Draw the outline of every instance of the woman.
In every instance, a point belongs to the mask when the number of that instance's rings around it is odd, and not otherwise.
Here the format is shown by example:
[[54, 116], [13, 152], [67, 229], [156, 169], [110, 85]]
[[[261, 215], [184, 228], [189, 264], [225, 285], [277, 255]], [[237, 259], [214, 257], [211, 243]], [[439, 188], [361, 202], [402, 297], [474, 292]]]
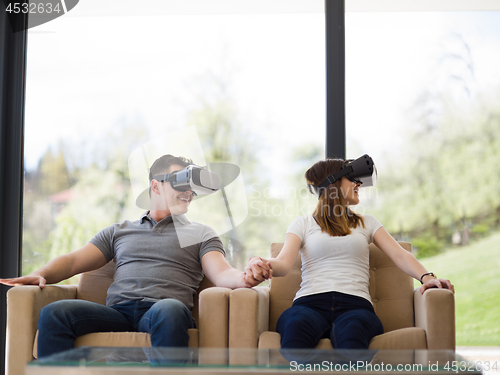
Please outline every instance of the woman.
[[302, 283], [291, 307], [282, 314], [277, 323], [277, 330], [281, 335], [281, 348], [314, 348], [320, 339], [329, 337], [333, 347], [337, 349], [358, 348], [368, 348], [371, 339], [375, 336], [383, 333], [383, 326], [374, 311], [369, 292], [369, 246], [372, 242], [385, 252], [402, 271], [422, 282], [421, 293], [430, 288], [446, 288], [455, 291], [449, 280], [438, 279], [423, 266], [413, 255], [402, 248], [373, 216], [356, 214], [350, 210], [349, 206], [358, 204], [361, 181], [347, 175], [330, 184], [331, 176], [342, 169], [348, 163], [341, 159], [328, 159], [315, 163], [305, 174], [310, 191], [319, 194], [318, 205], [311, 216], [299, 217], [291, 224], [286, 233], [284, 246], [277, 257], [267, 260], [252, 257], [246, 270], [249, 275], [262, 263], [268, 263], [272, 269], [272, 276], [285, 276], [290, 270], [300, 250], [302, 261]]

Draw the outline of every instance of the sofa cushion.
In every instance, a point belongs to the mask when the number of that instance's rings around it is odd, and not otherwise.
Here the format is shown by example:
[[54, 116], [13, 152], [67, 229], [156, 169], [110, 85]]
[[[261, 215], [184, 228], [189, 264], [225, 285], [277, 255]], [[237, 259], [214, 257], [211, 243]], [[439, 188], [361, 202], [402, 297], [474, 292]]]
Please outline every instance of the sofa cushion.
[[[410, 349], [414, 350], [421, 349], [426, 350], [427, 348], [425, 329], [414, 327], [413, 327], [396, 330], [376, 336], [370, 341], [369, 349], [377, 350], [382, 349], [388, 349], [401, 350]], [[276, 332], [266, 331], [260, 335], [258, 347], [261, 349], [278, 349], [281, 347], [280, 342], [280, 334]], [[315, 349], [323, 349], [327, 350], [332, 348], [330, 339], [324, 338], [319, 341]]]
[[427, 342], [425, 330], [417, 327], [409, 327], [388, 332], [374, 337], [370, 342], [369, 349], [384, 349], [401, 350], [410, 349], [414, 350], [423, 349], [423, 350], [427, 349]]
[[[413, 279], [398, 268], [388, 256], [381, 250], [372, 243], [370, 246], [370, 284], [369, 289], [375, 311], [384, 326], [384, 331], [387, 332], [407, 327], [414, 327], [413, 284]], [[398, 242], [402, 247], [411, 253], [411, 244], [404, 242]]]
[[[89, 346], [104, 347], [151, 347], [150, 334], [141, 332], [101, 332], [97, 333], [91, 333], [78, 337], [75, 341], [75, 347]], [[199, 345], [198, 329], [188, 329], [189, 339], [189, 347], [198, 347]], [[33, 356], [37, 359], [37, 351], [38, 331], [37, 331], [33, 348]]]
[[266, 331], [260, 335], [258, 344], [258, 348], [261, 349], [279, 349], [281, 345], [280, 344], [280, 334], [276, 332]]

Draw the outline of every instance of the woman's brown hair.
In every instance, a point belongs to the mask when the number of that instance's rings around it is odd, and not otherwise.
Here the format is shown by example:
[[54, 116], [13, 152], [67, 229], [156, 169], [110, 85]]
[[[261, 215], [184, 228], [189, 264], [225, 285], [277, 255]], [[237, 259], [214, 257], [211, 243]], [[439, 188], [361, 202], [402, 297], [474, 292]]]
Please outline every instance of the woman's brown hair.
[[[349, 209], [348, 204], [343, 195], [340, 188], [341, 183], [340, 179], [327, 187], [320, 196], [317, 207], [313, 213], [313, 216], [323, 232], [325, 232], [333, 236], [345, 236], [351, 233], [351, 228], [355, 228], [359, 225], [364, 226], [364, 221], [362, 217]], [[306, 171], [305, 178], [309, 183], [317, 186], [325, 180], [330, 175], [340, 170], [346, 161], [342, 159], [326, 159], [316, 163]]]

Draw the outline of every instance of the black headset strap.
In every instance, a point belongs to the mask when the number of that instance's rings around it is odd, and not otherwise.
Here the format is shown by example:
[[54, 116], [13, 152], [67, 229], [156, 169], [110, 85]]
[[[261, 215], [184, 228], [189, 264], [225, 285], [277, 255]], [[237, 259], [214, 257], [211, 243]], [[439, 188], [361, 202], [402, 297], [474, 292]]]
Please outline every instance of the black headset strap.
[[318, 185], [319, 188], [325, 188], [332, 184], [338, 180], [342, 177], [352, 172], [353, 170], [352, 166], [346, 166], [334, 174], [330, 174], [323, 182]]

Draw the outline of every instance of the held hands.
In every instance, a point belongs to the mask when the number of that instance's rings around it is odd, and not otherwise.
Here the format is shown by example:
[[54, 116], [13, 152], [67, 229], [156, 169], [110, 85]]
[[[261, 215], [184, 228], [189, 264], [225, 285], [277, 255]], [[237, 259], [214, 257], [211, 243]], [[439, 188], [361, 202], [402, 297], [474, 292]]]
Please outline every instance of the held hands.
[[46, 280], [44, 277], [40, 276], [33, 276], [29, 275], [21, 277], [5, 279], [0, 279], [0, 283], [6, 285], [10, 286], [33, 285], [37, 285], [42, 289], [44, 288], [46, 284]]
[[455, 293], [454, 287], [449, 280], [445, 279], [441, 279], [433, 278], [429, 277], [423, 284], [420, 288], [422, 295], [425, 291], [425, 290], [433, 288], [437, 288], [442, 289], [440, 288], [448, 289]]
[[243, 275], [245, 283], [250, 287], [256, 286], [265, 280], [272, 278], [272, 272], [271, 263], [266, 261], [259, 257], [254, 257], [249, 260], [247, 265], [244, 270]]

